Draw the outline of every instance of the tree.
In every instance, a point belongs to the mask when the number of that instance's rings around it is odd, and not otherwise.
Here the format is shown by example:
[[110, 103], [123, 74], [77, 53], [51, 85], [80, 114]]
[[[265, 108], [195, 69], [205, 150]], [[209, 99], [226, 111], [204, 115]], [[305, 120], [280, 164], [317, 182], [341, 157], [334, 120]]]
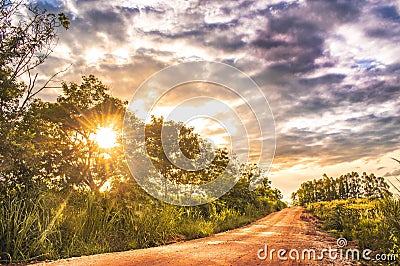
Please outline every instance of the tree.
[[[8, 107], [23, 109], [29, 101], [33, 99], [37, 94], [45, 88], [47, 84], [35, 89], [37, 73], [33, 77], [31, 71], [44, 62], [52, 51], [57, 42], [58, 36], [58, 29], [61, 27], [68, 29], [69, 25], [69, 18], [63, 13], [56, 14], [47, 12], [47, 10], [41, 10], [27, 1], [20, 0], [18, 1], [0, 0], [0, 70], [2, 81], [0, 85], [2, 92], [0, 96], [2, 101], [13, 103]], [[29, 84], [18, 83], [17, 80], [24, 74], [28, 75], [29, 79]], [[19, 106], [15, 106], [16, 98], [20, 104]], [[24, 94], [24, 99], [20, 100]]]
[[[194, 133], [194, 128], [185, 126], [182, 122], [168, 121], [164, 121], [163, 117], [158, 118], [153, 116], [151, 122], [146, 125], [145, 138], [145, 142], [146, 151], [144, 151], [151, 161], [158, 173], [164, 177], [164, 194], [168, 194], [166, 180], [167, 179], [175, 184], [177, 190], [180, 185], [188, 185], [192, 193], [195, 186], [210, 182], [220, 176], [225, 171], [228, 164], [231, 159], [226, 149], [217, 149], [212, 153], [212, 148], [210, 143], [203, 139], [198, 134]], [[180, 152], [188, 159], [198, 159], [191, 162], [186, 162], [186, 165], [176, 165], [169, 160], [173, 159], [177, 159]], [[206, 163], [208, 166], [198, 170], [191, 170], [199, 168], [196, 162]], [[209, 152], [200, 153], [200, 147]], [[162, 145], [168, 145], [168, 150]], [[164, 132], [164, 138], [162, 138], [162, 132]], [[214, 158], [210, 157], [214, 153]], [[175, 139], [176, 135], [179, 138]], [[199, 156], [205, 156], [204, 158]]]
[[[267, 205], [273, 202], [278, 202], [282, 199], [282, 195], [280, 191], [276, 189], [271, 189], [271, 183], [268, 179], [264, 170], [255, 164], [244, 164], [242, 166], [241, 173], [240, 177], [235, 185], [224, 195], [219, 199], [224, 202], [225, 202], [226, 206], [237, 211], [243, 215], [246, 211], [247, 206], [252, 205], [258, 208], [262, 209], [266, 206], [260, 206], [263, 205]], [[256, 189], [250, 192], [251, 182], [254, 182], [255, 178], [258, 185]]]
[[[61, 186], [74, 186], [97, 191], [110, 179], [123, 179], [129, 177], [123, 153], [121, 140], [122, 126], [126, 103], [117, 98], [113, 97], [109, 94], [109, 88], [91, 74], [88, 78], [83, 75], [83, 82], [79, 85], [75, 83], [62, 83], [63, 94], [57, 98], [57, 103], [47, 103], [41, 112], [44, 119], [54, 126], [55, 130], [48, 135], [58, 144], [52, 150], [47, 150], [47, 155], [53, 159], [47, 161], [46, 166], [53, 180], [57, 180]], [[111, 128], [118, 133], [116, 147], [108, 148], [101, 148], [95, 140], [96, 133], [100, 128]]]
[[362, 185], [361, 181], [357, 172], [351, 172], [353, 173], [349, 173], [346, 175], [349, 181], [349, 196], [350, 198], [354, 198], [356, 199], [362, 197], [361, 192]]
[[[0, 180], [9, 187], [28, 187], [37, 181], [40, 168], [37, 164], [36, 146], [34, 139], [46, 126], [37, 120], [38, 116], [34, 112], [40, 104], [34, 97], [48, 85], [36, 87], [37, 74], [32, 76], [32, 71], [45, 60], [50, 53], [57, 40], [57, 32], [59, 28], [68, 28], [69, 24], [68, 17], [61, 13], [57, 15], [38, 8], [23, 0], [18, 1], [0, 0], [0, 140]], [[29, 83], [24, 83], [20, 79], [24, 75], [28, 76]]]

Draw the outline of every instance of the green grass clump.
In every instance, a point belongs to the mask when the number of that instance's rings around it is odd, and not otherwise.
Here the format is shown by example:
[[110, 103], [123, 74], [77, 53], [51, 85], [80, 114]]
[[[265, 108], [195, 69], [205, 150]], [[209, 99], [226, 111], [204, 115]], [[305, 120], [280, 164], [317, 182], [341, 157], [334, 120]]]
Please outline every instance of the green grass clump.
[[371, 249], [374, 253], [389, 254], [397, 254], [397, 258], [396, 262], [386, 262], [397, 266], [400, 261], [398, 254], [400, 254], [400, 201], [392, 198], [370, 200], [366, 199], [333, 200], [335, 201], [312, 203], [307, 206], [307, 210], [311, 212], [322, 221], [322, 228], [332, 233], [338, 237], [344, 237], [349, 240], [355, 240], [358, 245], [361, 249]]

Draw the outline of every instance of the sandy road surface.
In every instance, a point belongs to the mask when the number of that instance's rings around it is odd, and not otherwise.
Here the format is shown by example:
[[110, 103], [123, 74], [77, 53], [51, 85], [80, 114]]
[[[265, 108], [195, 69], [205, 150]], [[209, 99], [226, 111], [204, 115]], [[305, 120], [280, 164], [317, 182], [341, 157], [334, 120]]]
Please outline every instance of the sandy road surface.
[[300, 252], [306, 248], [313, 248], [317, 250], [317, 256], [325, 248], [336, 248], [336, 240], [315, 229], [315, 225], [309, 221], [309, 216], [303, 213], [303, 209], [299, 207], [292, 207], [271, 214], [249, 225], [233, 230], [217, 234], [213, 236], [159, 247], [123, 252], [95, 255], [36, 264], [49, 266], [60, 265], [75, 265], [79, 266], [94, 265], [104, 266], [119, 265], [127, 266], [132, 265], [354, 265], [347, 261], [332, 260], [326, 259], [322, 261], [309, 261], [299, 260], [290, 260], [288, 254], [284, 255], [289, 259], [285, 261], [278, 260], [276, 252], [273, 256], [273, 261], [269, 258], [262, 260], [257, 257], [258, 251], [268, 245], [268, 250], [275, 249], [286, 249], [289, 253], [290, 249], [296, 249]]

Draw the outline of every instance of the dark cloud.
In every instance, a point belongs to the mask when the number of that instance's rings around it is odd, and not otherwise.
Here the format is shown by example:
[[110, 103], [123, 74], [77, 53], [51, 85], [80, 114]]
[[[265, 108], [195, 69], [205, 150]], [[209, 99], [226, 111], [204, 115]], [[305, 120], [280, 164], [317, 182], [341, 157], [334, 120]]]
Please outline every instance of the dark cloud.
[[400, 16], [395, 6], [382, 6], [384, 7], [379, 7], [374, 10], [376, 15], [381, 18], [386, 19], [392, 21], [396, 21], [400, 22]]
[[[85, 23], [78, 26], [83, 30], [87, 30], [88, 32], [92, 32], [99, 33], [104, 32], [108, 36], [114, 40], [117, 40], [121, 42], [126, 41], [126, 37], [127, 35], [125, 21], [121, 15], [117, 10], [113, 10], [105, 11], [93, 9], [94, 10], [89, 10], [85, 13], [84, 18]], [[135, 12], [132, 13], [135, 14]]]
[[[316, 58], [323, 56], [325, 36], [336, 26], [341, 23], [349, 22], [357, 19], [360, 14], [358, 1], [345, 2], [339, 1], [308, 1], [306, 5], [301, 6], [296, 3], [290, 4], [283, 2], [270, 6], [266, 9], [265, 14], [269, 18], [264, 31], [259, 31], [258, 37], [250, 44], [258, 50], [260, 55], [268, 61], [277, 62], [272, 64], [271, 69], [284, 75], [287, 74], [306, 73], [321, 67], [315, 63]], [[283, 11], [277, 14], [279, 15], [272, 14], [275, 10]], [[280, 36], [278, 40], [276, 36]]]
[[270, 49], [279, 47], [288, 45], [287, 42], [283, 41], [276, 40], [272, 40], [267, 38], [263, 38], [255, 40], [252, 44], [257, 47], [269, 50]]
[[120, 13], [127, 16], [131, 16], [132, 14], [139, 13], [140, 11], [140, 9], [136, 7], [128, 7], [122, 6], [119, 6], [115, 7]]
[[204, 23], [204, 28], [207, 29], [213, 29], [224, 30], [228, 30], [233, 28], [238, 25], [239, 21], [238, 19], [234, 19], [228, 22], [220, 23], [221, 22], [215, 23]]
[[368, 36], [374, 38], [385, 38], [392, 37], [393, 35], [391, 31], [383, 28], [378, 28], [374, 27], [376, 28], [370, 28], [366, 30], [367, 37]]
[[368, 37], [382, 39], [396, 43], [400, 42], [400, 30], [399, 26], [400, 20], [400, 15], [395, 5], [384, 5], [382, 6], [378, 6], [370, 10], [371, 17], [371, 21], [377, 21], [370, 26], [365, 29], [365, 33]]
[[[336, 164], [346, 162], [350, 162], [362, 158], [377, 158], [379, 154], [387, 153], [397, 149], [400, 137], [397, 133], [397, 129], [400, 124], [400, 116], [384, 117], [379, 117], [372, 115], [368, 115], [363, 117], [348, 119], [342, 123], [343, 129], [337, 133], [322, 133], [327, 130], [323, 128], [313, 131], [305, 129], [293, 129], [287, 133], [279, 135], [276, 156], [276, 161], [287, 160], [292, 166], [300, 162], [303, 158], [307, 158], [311, 161], [317, 162], [322, 165]], [[324, 162], [318, 162], [322, 157]], [[356, 130], [363, 127], [362, 131]]]
[[387, 73], [393, 73], [395, 74], [400, 72], [400, 62], [398, 63], [392, 64], [387, 66]]
[[[276, 71], [284, 73], [305, 73], [315, 69], [314, 60], [322, 55], [323, 47], [323, 40], [321, 36], [317, 25], [296, 16], [287, 17], [271, 18], [268, 26], [265, 32], [260, 33], [258, 38], [251, 44], [255, 47], [259, 49], [260, 55], [271, 61], [276, 62], [271, 68]], [[277, 40], [273, 38], [278, 35], [286, 36], [286, 40]]]
[[351, 104], [358, 103], [362, 103], [366, 105], [366, 106], [375, 104], [379, 104], [390, 101], [400, 96], [400, 84], [390, 84], [390, 82], [378, 81], [366, 87], [358, 88], [356, 86], [348, 87], [342, 87], [330, 92], [332, 97], [331, 101]]
[[154, 13], [161, 14], [159, 15], [165, 14], [165, 10], [162, 8], [157, 8], [150, 6], [146, 6], [140, 10], [144, 11], [146, 13]]
[[324, 19], [325, 23], [328, 22], [328, 23], [333, 21], [342, 23], [349, 22], [357, 20], [361, 13], [362, 7], [366, 4], [361, 0], [348, 1], [336, 0], [309, 0], [308, 2], [310, 9]]
[[238, 50], [244, 47], [246, 44], [240, 37], [232, 38], [231, 38], [227, 36], [220, 36], [213, 40], [209, 41], [205, 43], [207, 46], [211, 46], [214, 48], [229, 52], [233, 52]]
[[290, 9], [298, 7], [300, 5], [296, 2], [287, 2], [283, 1], [276, 4], [265, 4], [265, 8], [258, 9], [251, 13], [251, 15], [255, 15], [268, 16], [276, 14], [281, 14], [279, 13], [284, 12], [290, 10]]
[[321, 77], [301, 79], [299, 81], [300, 84], [306, 86], [312, 86], [312, 87], [320, 85], [327, 85], [336, 83], [340, 83], [346, 76], [347, 75], [339, 74], [326, 74], [328, 75], [321, 76]]
[[160, 39], [158, 40], [163, 41], [165, 41], [165, 39], [180, 39], [185, 38], [183, 39], [194, 37], [200, 37], [204, 35], [205, 34], [204, 31], [196, 29], [191, 29], [187, 30], [184, 30], [178, 33], [168, 33], [156, 30], [153, 30], [146, 32], [141, 31], [142, 33], [147, 34], [154, 35], [158, 37], [165, 38], [164, 40]]

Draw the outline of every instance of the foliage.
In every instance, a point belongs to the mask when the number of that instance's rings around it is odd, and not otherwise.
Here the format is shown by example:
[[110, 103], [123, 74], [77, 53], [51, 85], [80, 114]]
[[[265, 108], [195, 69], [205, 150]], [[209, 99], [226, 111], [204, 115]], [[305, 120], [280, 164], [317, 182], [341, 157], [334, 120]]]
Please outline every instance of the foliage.
[[[194, 128], [187, 127], [182, 123], [178, 123], [174, 121], [164, 121], [163, 117], [157, 118], [153, 116], [150, 123], [146, 124], [145, 143], [148, 156], [157, 170], [159, 172], [168, 179], [177, 183], [178, 184], [198, 184], [210, 182], [213, 179], [212, 174], [208, 173], [204, 170], [200, 171], [188, 171], [183, 168], [185, 167], [179, 167], [170, 162], [170, 158], [176, 158], [178, 152], [182, 152], [184, 156], [190, 159], [195, 159], [200, 154], [199, 151], [202, 140], [198, 134], [194, 133]], [[164, 147], [165, 143], [168, 143], [169, 150], [167, 152]], [[175, 136], [178, 141], [173, 140]], [[177, 144], [177, 147], [172, 146]], [[193, 166], [189, 165], [186, 168]]]
[[[57, 33], [60, 26], [68, 30], [69, 24], [69, 18], [63, 13], [56, 14], [41, 10], [30, 2], [22, 0], [16, 1], [0, 0], [0, 76], [2, 81], [0, 84], [1, 92], [0, 97], [2, 110], [5, 106], [7, 111], [11, 111], [15, 114], [16, 109], [22, 111], [26, 104], [46, 86], [35, 88], [37, 76], [31, 77], [31, 73], [34, 68], [43, 63], [52, 51], [57, 41]], [[28, 75], [30, 83], [28, 84], [17, 83], [17, 79], [23, 75]], [[25, 94], [21, 104], [18, 100]]]
[[357, 172], [352, 172], [335, 179], [324, 174], [322, 179], [309, 181], [302, 183], [300, 187], [296, 192], [292, 194], [292, 198], [295, 203], [299, 205], [305, 205], [309, 203], [324, 201], [329, 201], [339, 199], [378, 198], [382, 199], [392, 194], [389, 190], [389, 186], [385, 181], [383, 177], [376, 177], [372, 172], [369, 176], [364, 172], [361, 178]]
[[[214, 180], [218, 177], [229, 171], [228, 163], [235, 158], [229, 156], [227, 149], [219, 148], [212, 150], [211, 144], [205, 140], [198, 134], [194, 133], [194, 128], [185, 126], [182, 122], [164, 121], [163, 117], [157, 118], [153, 116], [151, 122], [145, 125], [145, 140], [146, 154], [151, 161], [157, 171], [157, 173], [176, 184], [177, 189], [180, 184], [187, 185], [191, 192], [195, 186], [208, 183]], [[168, 189], [173, 190], [174, 188], [168, 188], [165, 180], [163, 188], [165, 194], [172, 191], [167, 191]], [[191, 160], [182, 160], [182, 155]], [[207, 165], [207, 167], [199, 167], [203, 164]], [[174, 164], [170, 160], [176, 160]], [[201, 148], [203, 152], [200, 152]]]
[[14, 191], [7, 196], [1, 199], [0, 218], [0, 247], [2, 260], [10, 260], [17, 257], [21, 260], [32, 259], [43, 254], [50, 254], [52, 247], [49, 239], [54, 233], [51, 222], [52, 218], [50, 212], [46, 212], [44, 199], [38, 195], [24, 195], [20, 192]]
[[[126, 104], [119, 99], [108, 95], [109, 88], [91, 74], [88, 78], [84, 76], [81, 86], [75, 83], [62, 83], [63, 94], [57, 98], [57, 103], [45, 103], [40, 111], [42, 119], [55, 129], [49, 132], [46, 137], [56, 144], [51, 150], [47, 150], [47, 156], [52, 157], [45, 164], [46, 171], [54, 181], [58, 181], [58, 186], [73, 186], [94, 191], [98, 191], [110, 179], [126, 179], [128, 174], [125, 166], [121, 140], [121, 129]], [[98, 146], [93, 136], [100, 127], [111, 127], [118, 133], [118, 144], [111, 149], [105, 149]]]
[[[321, 219], [323, 228], [339, 237], [344, 237], [349, 240], [355, 240], [361, 249], [371, 249], [375, 255], [376, 253], [387, 254], [399, 254], [400, 250], [399, 246], [400, 232], [400, 224], [398, 218], [400, 214], [400, 202], [391, 198], [383, 199], [358, 199], [336, 200], [328, 202], [324, 202], [312, 203], [308, 205], [307, 209], [320, 219]], [[397, 255], [397, 260], [394, 265], [398, 265], [400, 259]]]
[[[9, 187], [28, 187], [38, 183], [38, 175], [41, 168], [33, 158], [41, 155], [34, 139], [38, 137], [37, 133], [45, 130], [42, 123], [36, 119], [38, 115], [34, 112], [39, 101], [33, 98], [46, 87], [47, 83], [38, 87], [36, 83], [37, 75], [31, 76], [33, 69], [43, 63], [52, 50], [57, 40], [57, 32], [60, 27], [68, 28], [69, 24], [68, 17], [61, 13], [57, 15], [40, 9], [26, 1], [16, 1], [0, 0], [0, 132], [0, 179]], [[29, 83], [20, 82], [20, 77], [25, 75], [28, 79]]]

